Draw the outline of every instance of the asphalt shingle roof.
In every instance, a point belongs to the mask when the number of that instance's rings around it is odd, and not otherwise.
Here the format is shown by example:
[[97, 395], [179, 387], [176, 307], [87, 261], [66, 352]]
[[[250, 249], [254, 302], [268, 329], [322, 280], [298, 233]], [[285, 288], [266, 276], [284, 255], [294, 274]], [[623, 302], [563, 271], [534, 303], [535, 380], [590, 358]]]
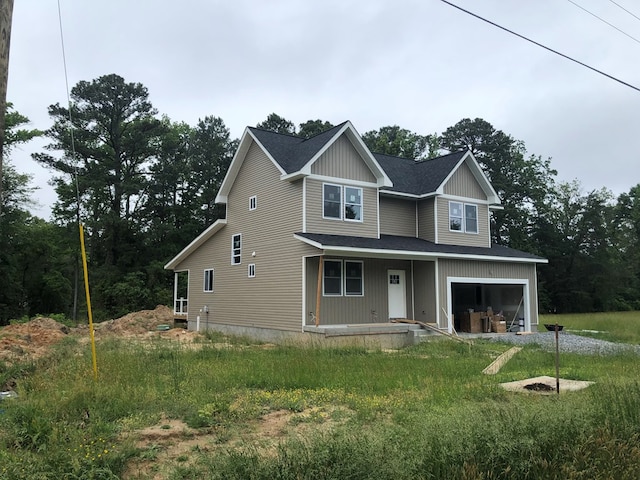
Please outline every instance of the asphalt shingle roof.
[[437, 244], [420, 238], [389, 235], [380, 235], [380, 238], [358, 237], [353, 236], [310, 233], [297, 233], [296, 235], [328, 247], [341, 247], [377, 250], [403, 251], [407, 252], [465, 255], [475, 255], [491, 257], [500, 257], [512, 259], [516, 258], [544, 262], [544, 258], [501, 245], [493, 244], [489, 247], [478, 247], [442, 244]]
[[[429, 160], [419, 161], [382, 154], [372, 153], [393, 184], [393, 188], [387, 188], [392, 191], [420, 195], [434, 192], [455, 167], [467, 151], [460, 151]], [[295, 136], [277, 133], [253, 127], [248, 127], [252, 133], [288, 175], [297, 172], [327, 144], [343, 126], [346, 121], [326, 131], [307, 139]]]

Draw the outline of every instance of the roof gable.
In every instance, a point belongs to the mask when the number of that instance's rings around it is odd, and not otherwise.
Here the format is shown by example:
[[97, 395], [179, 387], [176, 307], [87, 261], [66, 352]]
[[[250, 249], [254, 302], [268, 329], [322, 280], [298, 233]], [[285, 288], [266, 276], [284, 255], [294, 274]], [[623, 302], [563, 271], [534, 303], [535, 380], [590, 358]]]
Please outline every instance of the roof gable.
[[406, 194], [417, 197], [421, 197], [445, 193], [444, 188], [446, 184], [463, 164], [467, 166], [483, 191], [486, 195], [489, 202], [496, 204], [500, 203], [498, 196], [471, 152], [467, 150], [452, 153], [432, 159], [418, 161], [381, 154], [374, 154], [393, 182], [393, 188], [385, 189], [386, 193]]

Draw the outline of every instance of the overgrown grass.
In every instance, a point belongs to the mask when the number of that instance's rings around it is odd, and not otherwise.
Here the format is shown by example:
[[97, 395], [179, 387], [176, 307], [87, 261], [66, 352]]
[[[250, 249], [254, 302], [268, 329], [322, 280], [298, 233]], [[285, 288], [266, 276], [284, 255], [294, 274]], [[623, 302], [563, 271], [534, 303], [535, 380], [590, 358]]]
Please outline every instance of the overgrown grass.
[[557, 323], [564, 326], [565, 329], [576, 334], [617, 342], [632, 344], [636, 345], [640, 344], [640, 312], [613, 312], [578, 314], [540, 315], [539, 330], [545, 331], [544, 323], [553, 324]]
[[[165, 418], [182, 420], [199, 432], [215, 436], [218, 447], [187, 451], [162, 468], [164, 478], [287, 479], [417, 479], [426, 478], [498, 479], [507, 478], [640, 478], [640, 392], [636, 355], [598, 356], [562, 355], [562, 377], [598, 382], [587, 390], [556, 396], [519, 395], [501, 390], [500, 382], [554, 373], [553, 355], [530, 346], [514, 357], [497, 376], [484, 376], [479, 372], [509, 346], [477, 341], [472, 347], [439, 339], [392, 353], [355, 348], [320, 348], [272, 347], [211, 335], [193, 349], [161, 341], [141, 343], [105, 340], [98, 345], [99, 382], [93, 382], [89, 349], [76, 342], [68, 342], [34, 367], [15, 371], [19, 398], [0, 403], [0, 478], [121, 478], [130, 460], [155, 462], [145, 479], [158, 473], [159, 446], [140, 448], [127, 433], [159, 423]], [[282, 410], [291, 412], [291, 431], [266, 451], [247, 437], [258, 419], [267, 413]], [[298, 431], [292, 428], [301, 422], [317, 427]]]

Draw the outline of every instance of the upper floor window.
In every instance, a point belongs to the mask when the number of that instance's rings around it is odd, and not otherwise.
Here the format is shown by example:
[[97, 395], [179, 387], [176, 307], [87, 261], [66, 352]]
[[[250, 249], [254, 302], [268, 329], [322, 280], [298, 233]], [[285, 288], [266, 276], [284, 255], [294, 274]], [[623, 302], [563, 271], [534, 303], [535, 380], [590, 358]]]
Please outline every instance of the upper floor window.
[[249, 264], [248, 267], [248, 277], [250, 278], [254, 278], [256, 275], [256, 265], [254, 264]]
[[232, 236], [231, 265], [241, 264], [242, 234], [236, 234]]
[[330, 184], [323, 184], [323, 218], [351, 221], [362, 221], [363, 203], [363, 189], [358, 187], [344, 186]]
[[350, 187], [345, 186], [344, 189], [345, 205], [344, 210], [345, 220], [361, 221], [362, 217], [362, 188]]
[[249, 211], [256, 210], [257, 206], [257, 197], [254, 195], [249, 198]]
[[205, 269], [204, 272], [204, 282], [203, 291], [206, 292], [212, 292], [214, 291], [213, 287], [214, 283], [214, 270], [212, 269]]
[[469, 204], [464, 204], [461, 202], [449, 201], [449, 221], [450, 231], [457, 231], [469, 233], [478, 233], [478, 224], [477, 205]]

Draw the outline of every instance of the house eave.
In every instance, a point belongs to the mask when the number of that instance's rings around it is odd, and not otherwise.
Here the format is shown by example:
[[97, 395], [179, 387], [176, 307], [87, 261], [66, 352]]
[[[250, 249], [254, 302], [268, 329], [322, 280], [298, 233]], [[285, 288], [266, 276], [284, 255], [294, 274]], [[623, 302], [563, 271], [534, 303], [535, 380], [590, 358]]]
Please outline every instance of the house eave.
[[512, 257], [507, 257], [491, 255], [464, 254], [458, 253], [432, 252], [411, 251], [407, 250], [377, 249], [327, 245], [294, 234], [294, 238], [323, 251], [325, 255], [348, 256], [361, 256], [367, 258], [387, 258], [421, 260], [451, 259], [488, 261], [514, 263], [539, 264], [547, 264], [549, 260], [540, 258]]

